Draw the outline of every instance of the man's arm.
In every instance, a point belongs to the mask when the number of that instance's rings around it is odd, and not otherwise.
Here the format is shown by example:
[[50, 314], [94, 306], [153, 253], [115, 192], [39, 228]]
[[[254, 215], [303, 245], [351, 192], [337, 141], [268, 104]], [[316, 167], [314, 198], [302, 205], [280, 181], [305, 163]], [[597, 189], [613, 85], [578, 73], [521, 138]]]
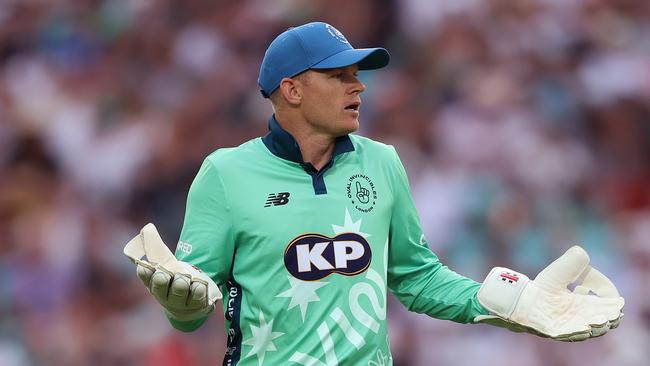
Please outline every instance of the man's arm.
[[395, 205], [391, 222], [388, 276], [389, 287], [409, 310], [427, 314], [433, 317], [466, 323], [473, 322], [482, 322], [507, 328], [517, 332], [525, 332], [562, 341], [579, 341], [604, 335], [608, 330], [617, 327], [621, 319], [624, 301], [611, 281], [601, 273], [589, 265], [589, 256], [582, 248], [575, 246], [547, 267], [532, 281], [525, 275], [506, 268], [496, 267], [488, 275], [482, 284], [463, 277], [443, 266], [428, 248], [412, 201], [404, 168], [395, 153], [396, 176], [394, 182]]
[[223, 297], [216, 284], [224, 284], [230, 273], [234, 250], [230, 210], [222, 182], [209, 156], [204, 162], [191, 186], [188, 196], [184, 225], [176, 251], [176, 257], [171, 253], [160, 237], [154, 225], [150, 224], [146, 225], [139, 234], [126, 245], [124, 252], [137, 266], [137, 274], [149, 291], [162, 306], [172, 326], [182, 331], [189, 332], [201, 326], [215, 307], [215, 302]]
[[437, 257], [429, 248], [421, 228], [419, 218], [413, 202], [406, 173], [397, 153], [393, 151], [393, 159], [391, 172], [392, 188], [395, 199], [390, 226], [390, 236], [388, 260], [388, 287], [410, 311], [426, 314], [436, 318], [450, 320], [462, 323], [471, 323], [478, 315], [485, 315], [489, 313], [477, 300], [477, 293], [481, 284], [458, 274], [442, 264]]
[[[208, 156], [204, 161], [189, 190], [183, 226], [175, 254], [178, 259], [199, 268], [214, 281], [221, 286], [226, 283], [229, 276], [233, 259], [234, 247], [234, 240], [232, 232], [232, 218], [225, 188], [216, 168]], [[174, 328], [186, 332], [195, 330], [203, 324], [206, 318], [196, 320], [188, 322], [181, 321], [168, 316], [169, 321]]]

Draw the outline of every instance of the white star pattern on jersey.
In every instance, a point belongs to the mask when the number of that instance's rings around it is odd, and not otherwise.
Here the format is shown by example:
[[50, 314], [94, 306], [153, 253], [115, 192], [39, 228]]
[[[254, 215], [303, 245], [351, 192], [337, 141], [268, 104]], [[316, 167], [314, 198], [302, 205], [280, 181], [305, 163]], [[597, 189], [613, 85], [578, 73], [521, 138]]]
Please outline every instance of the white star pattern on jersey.
[[[289, 310], [299, 305], [303, 323], [308, 309], [309, 302], [319, 302], [320, 298], [315, 291], [328, 284], [328, 282], [322, 282], [318, 281], [310, 282], [297, 279], [292, 276], [288, 276], [290, 288], [275, 296], [291, 299], [288, 306]], [[336, 235], [343, 233], [355, 233], [360, 235], [366, 239], [372, 235], [360, 231], [362, 222], [361, 218], [354, 223], [347, 208], [346, 207], [343, 227], [332, 223], [332, 229]]]
[[347, 208], [346, 207], [345, 212], [344, 226], [334, 225], [333, 223], [332, 227], [335, 234], [339, 234], [349, 232], [358, 234], [365, 238], [372, 236], [370, 234], [364, 233], [360, 231], [362, 222], [362, 219], [360, 219], [355, 222], [352, 221], [351, 217]]
[[288, 278], [291, 288], [275, 296], [280, 297], [291, 298], [288, 308], [289, 310], [299, 305], [303, 322], [304, 322], [309, 302], [315, 302], [320, 301], [320, 297], [316, 294], [316, 290], [328, 284], [328, 282], [309, 282], [300, 280], [288, 275]]
[[285, 333], [277, 332], [273, 332], [273, 319], [267, 324], [264, 317], [263, 312], [260, 311], [259, 316], [259, 327], [255, 326], [251, 324], [250, 326], [252, 334], [252, 337], [242, 342], [245, 345], [252, 346], [251, 350], [246, 357], [256, 354], [258, 358], [259, 366], [263, 364], [266, 351], [267, 352], [276, 351], [277, 349], [272, 341]]

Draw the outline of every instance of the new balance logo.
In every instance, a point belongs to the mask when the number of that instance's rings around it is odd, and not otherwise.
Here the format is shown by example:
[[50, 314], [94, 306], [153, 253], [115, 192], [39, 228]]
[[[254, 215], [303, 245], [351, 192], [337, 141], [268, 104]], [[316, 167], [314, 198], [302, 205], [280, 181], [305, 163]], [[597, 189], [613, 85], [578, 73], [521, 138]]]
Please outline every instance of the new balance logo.
[[264, 207], [270, 207], [271, 205], [275, 206], [286, 205], [289, 201], [290, 192], [281, 192], [276, 194], [271, 193], [268, 197]]

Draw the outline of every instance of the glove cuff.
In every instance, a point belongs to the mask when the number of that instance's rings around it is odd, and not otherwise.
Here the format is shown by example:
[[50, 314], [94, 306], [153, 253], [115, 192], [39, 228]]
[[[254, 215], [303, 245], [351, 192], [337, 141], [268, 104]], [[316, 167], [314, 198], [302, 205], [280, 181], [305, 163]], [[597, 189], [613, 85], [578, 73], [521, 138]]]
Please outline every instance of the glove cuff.
[[181, 310], [176, 311], [163, 307], [163, 310], [167, 318], [172, 319], [178, 322], [186, 323], [187, 322], [191, 322], [203, 319], [207, 317], [214, 311], [215, 307], [214, 306], [210, 306], [207, 308], [199, 311], [185, 312]]
[[525, 275], [510, 269], [502, 267], [495, 267], [490, 272], [485, 279], [478, 292], [477, 297], [480, 304], [494, 314], [505, 319], [510, 319], [519, 301], [524, 290], [531, 280]]

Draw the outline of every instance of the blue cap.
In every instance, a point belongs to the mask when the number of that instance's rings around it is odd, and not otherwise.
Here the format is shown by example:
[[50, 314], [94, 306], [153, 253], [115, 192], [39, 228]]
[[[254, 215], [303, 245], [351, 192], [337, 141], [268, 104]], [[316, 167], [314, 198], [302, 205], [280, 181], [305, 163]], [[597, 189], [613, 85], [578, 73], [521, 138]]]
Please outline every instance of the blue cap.
[[342, 33], [329, 24], [321, 22], [315, 22], [288, 29], [273, 40], [267, 49], [261, 65], [258, 81], [263, 96], [267, 98], [278, 88], [281, 80], [286, 77], [293, 77], [309, 69], [327, 69], [343, 67], [358, 64], [360, 70], [368, 70], [382, 68], [388, 64], [390, 57], [388, 51], [383, 48], [371, 48], [357, 49], [353, 48]]

